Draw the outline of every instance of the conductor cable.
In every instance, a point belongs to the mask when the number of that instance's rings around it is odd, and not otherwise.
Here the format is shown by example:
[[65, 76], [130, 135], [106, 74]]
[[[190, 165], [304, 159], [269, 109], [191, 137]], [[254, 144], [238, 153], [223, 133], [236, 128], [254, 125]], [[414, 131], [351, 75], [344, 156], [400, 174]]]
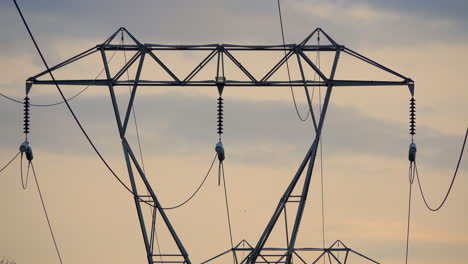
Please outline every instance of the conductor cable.
[[37, 188], [41, 202], [42, 206], [47, 222], [48, 226], [55, 248], [60, 263], [63, 264], [59, 248], [57, 244], [57, 242], [48, 213], [46, 207], [41, 190], [39, 184], [34, 167], [32, 161], [30, 162], [34, 178]]
[[9, 167], [10, 164], [17, 158], [20, 153], [19, 151], [18, 153], [16, 153], [10, 161], [4, 166], [0, 169], [0, 173], [1, 173], [8, 167]]
[[133, 192], [120, 178], [109, 165], [95, 145], [89, 136], [79, 120], [71, 107], [64, 94], [57, 82], [47, 63], [28, 25], [17, 3], [17, 0], [13, 0], [17, 10], [23, 22], [34, 45], [40, 57], [50, 76], [60, 95], [63, 99], [70, 113], [82, 132], [93, 149], [97, 155], [98, 155], [102, 162], [107, 168], [118, 182], [130, 193], [140, 201], [150, 206], [154, 206], [154, 205], [144, 200]]
[[[86, 91], [89, 87], [93, 85], [102, 74], [104, 72], [105, 68], [103, 68], [96, 76], [93, 81], [78, 92], [72, 96], [70, 97], [55, 103], [45, 104], [29, 104], [30, 106], [37, 107], [47, 107], [56, 106], [65, 103], [66, 100], [68, 102], [76, 98]], [[23, 104], [21, 101], [14, 98], [10, 96], [8, 96], [0, 92], [0, 96], [4, 97], [4, 98], [16, 103]], [[110, 64], [116, 53], [116, 49], [109, 59], [108, 64]]]
[[216, 153], [211, 164], [205, 176], [200, 184], [197, 188], [186, 200], [181, 203], [177, 205], [163, 208], [165, 210], [170, 210], [179, 208], [191, 201], [200, 190], [205, 183], [212, 169], [217, 157], [217, 155]]
[[449, 187], [442, 201], [439, 205], [434, 207], [430, 205], [427, 201], [426, 196], [421, 185], [420, 177], [419, 176], [417, 166], [415, 161], [414, 166], [416, 177], [417, 179], [420, 192], [425, 205], [429, 210], [435, 212], [439, 210], [443, 207], [447, 200], [451, 192], [454, 185], [455, 180], [458, 173], [459, 167], [463, 156], [466, 143], [468, 135], [468, 129], [467, 127], [464, 140], [459, 158], [456, 166], [455, 171], [453, 176]]
[[[290, 70], [288, 61], [286, 59], [286, 65], [289, 82], [290, 85], [290, 89], [294, 105], [296, 113], [299, 119], [303, 122], [305, 122], [308, 118], [310, 114], [310, 109], [308, 109], [306, 116], [303, 118], [300, 113], [297, 104], [294, 91], [292, 84]], [[285, 57], [287, 55], [286, 51], [286, 47], [285, 40], [283, 24], [280, 0], [277, 0], [278, 11], [279, 15], [281, 33]]]

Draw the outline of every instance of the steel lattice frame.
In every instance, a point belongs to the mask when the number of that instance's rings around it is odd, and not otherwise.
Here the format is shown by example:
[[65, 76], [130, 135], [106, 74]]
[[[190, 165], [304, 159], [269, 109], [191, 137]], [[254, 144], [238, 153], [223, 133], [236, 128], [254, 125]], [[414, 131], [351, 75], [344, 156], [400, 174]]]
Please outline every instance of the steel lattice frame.
[[[297, 259], [300, 264], [315, 264], [322, 260], [330, 264], [336, 263], [337, 264], [348, 264], [350, 255], [354, 254], [367, 262], [378, 264], [380, 263], [348, 247], [339, 240], [337, 240], [329, 248], [294, 248], [292, 253]], [[231, 252], [236, 255], [236, 259], [240, 259], [239, 264], [247, 264], [254, 249], [251, 244], [244, 240], [242, 240], [232, 249], [227, 250], [201, 263], [204, 264], [212, 263]], [[286, 259], [288, 252], [288, 248], [264, 248], [264, 253], [257, 255], [262, 260], [255, 263], [277, 264], [280, 263], [286, 263]], [[315, 252], [320, 254], [311, 258], [306, 257], [302, 254], [308, 252]], [[240, 257], [239, 253], [248, 253], [246, 257]], [[340, 257], [339, 253], [344, 253], [344, 256]]]
[[[147, 255], [148, 263], [184, 263], [191, 264], [189, 256], [146, 177], [126, 138], [126, 134], [131, 112], [138, 87], [143, 86], [200, 86], [217, 87], [221, 90], [226, 87], [276, 86], [280, 87], [299, 86], [304, 87], [310, 105], [311, 101], [308, 92], [308, 86], [324, 86], [326, 90], [322, 111], [318, 119], [310, 106], [311, 114], [315, 131], [315, 137], [291, 182], [282, 196], [274, 213], [256, 245], [248, 250], [248, 256], [240, 264], [270, 263], [265, 260], [263, 252], [272, 251], [264, 247], [279, 217], [285, 209], [288, 202], [297, 202], [298, 206], [292, 231], [281, 260], [272, 263], [292, 263], [293, 257], [300, 259], [298, 253], [299, 249], [295, 247], [296, 239], [298, 234], [305, 205], [320, 138], [332, 91], [334, 86], [408, 86], [410, 93], [414, 94], [414, 81], [336, 42], [320, 28], [316, 29], [299, 44], [273, 45], [240, 45], [220, 44], [198, 45], [171, 45], [143, 44], [124, 28], [120, 28], [103, 43], [87, 50], [51, 68], [54, 71], [95, 53], [100, 51], [107, 78], [94, 80], [88, 79], [62, 80], [55, 80], [60, 85], [77, 85], [108, 86], [110, 94], [130, 180], [132, 191], [136, 194], [134, 198]], [[399, 81], [351, 80], [338, 80], [334, 78], [341, 52], [344, 53], [384, 71], [396, 77]], [[149, 234], [141, 206], [142, 200], [152, 203], [155, 208], [152, 218], [153, 222], [158, 211], [178, 248], [178, 253], [154, 254], [154, 224]], [[185, 77], [176, 76], [173, 72], [158, 56], [158, 51], [174, 51], [197, 50], [209, 51], [209, 55], [205, 58]], [[256, 52], [261, 51], [281, 52], [285, 54], [266, 75], [260, 78], [253, 76], [230, 51]], [[302, 79], [298, 80], [287, 80], [271, 81], [272, 77], [277, 75], [278, 70], [295, 54]], [[152, 59], [170, 76], [172, 80], [141, 80], [140, 76], [143, 68], [145, 59]], [[112, 75], [109, 69], [106, 51], [135, 51], [134, 55], [116, 74]], [[323, 73], [306, 54], [307, 51], [326, 52], [331, 52], [335, 53], [330, 75]], [[114, 89], [119, 86], [133, 86], [123, 120], [122, 120]], [[232, 80], [226, 79], [222, 62], [225, 57], [232, 61], [237, 68], [247, 77], [249, 81]], [[195, 81], [194, 77], [215, 57], [217, 57], [217, 67], [214, 80]], [[44, 71], [26, 80], [26, 91], [29, 92], [33, 85], [49, 85], [54, 84], [53, 80], [38, 80], [49, 72]], [[126, 34], [133, 40], [134, 44], [110, 44], [119, 33]], [[332, 44], [324, 45], [309, 45], [308, 43], [313, 36], [321, 34]], [[138, 65], [134, 80], [121, 80], [121, 78], [137, 60]], [[307, 80], [304, 67], [308, 67], [317, 74], [319, 80]], [[146, 190], [138, 190], [135, 181], [135, 174], [133, 165], [143, 182]], [[306, 177], [301, 190], [299, 186], [300, 195], [292, 195], [299, 180], [302, 176]], [[333, 244], [331, 248], [321, 250], [330, 257], [333, 253]], [[155, 260], [156, 257], [166, 257], [172, 259], [164, 261]], [[230, 250], [234, 253], [241, 250], [236, 247]], [[348, 247], [347, 253], [352, 252]]]

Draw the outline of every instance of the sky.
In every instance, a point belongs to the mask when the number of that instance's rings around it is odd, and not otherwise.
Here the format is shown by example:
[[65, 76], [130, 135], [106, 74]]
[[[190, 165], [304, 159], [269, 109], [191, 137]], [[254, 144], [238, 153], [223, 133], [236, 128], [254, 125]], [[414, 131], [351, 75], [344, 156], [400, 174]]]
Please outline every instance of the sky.
[[[299, 43], [318, 26], [338, 42], [414, 80], [416, 85], [418, 166], [423, 187], [432, 205], [441, 201], [449, 185], [467, 126], [467, 115], [468, 5], [466, 1], [407, 1], [283, 0], [281, 4], [286, 43]], [[408, 105], [410, 97], [407, 87], [334, 87], [323, 131], [323, 187], [326, 246], [339, 239], [348, 246], [382, 263], [404, 263], [409, 190], [407, 150], [411, 139], [408, 133]], [[276, 0], [213, 1], [83, 0], [23, 0], [18, 2], [49, 64], [54, 65], [103, 41], [120, 27], [125, 27], [143, 43], [179, 44], [281, 44], [281, 34]], [[121, 263], [146, 263], [145, 251], [134, 203], [131, 196], [115, 180], [99, 160], [74, 122], [64, 104], [53, 107], [32, 107], [30, 142], [35, 154], [34, 163], [64, 263], [102, 262]], [[226, 149], [225, 167], [234, 242], [244, 239], [255, 244], [313, 140], [314, 134], [311, 121], [302, 122], [297, 118], [289, 88], [228, 88], [224, 90], [225, 114], [223, 141]], [[216, 99], [218, 95], [215, 87], [143, 87], [138, 91], [135, 106], [147, 177], [164, 207], [177, 204], [190, 195], [203, 178], [212, 160], [216, 141]], [[0, 209], [3, 213], [0, 228], [0, 256], [21, 263], [58, 263], [33, 178], [26, 190], [21, 189], [20, 164], [18, 159], [0, 175]], [[417, 188], [413, 186], [409, 263], [468, 263], [468, 213], [465, 209], [468, 197], [462, 188], [468, 184], [466, 161], [462, 162], [455, 185], [446, 205], [437, 213], [428, 212]], [[194, 199], [184, 207], [166, 212], [194, 263], [198, 263], [230, 248], [223, 189], [218, 186], [216, 165], [205, 185]], [[0, 93], [22, 100], [25, 79], [45, 70], [11, 1], [0, 1]], [[124, 182], [129, 183], [127, 171], [108, 90], [101, 87], [92, 87], [71, 102], [72, 107], [97, 146]], [[318, 164], [313, 174], [297, 247], [322, 247], [321, 175]], [[0, 166], [10, 160], [24, 139], [22, 131], [22, 106], [0, 96]], [[388, 76], [342, 54], [336, 78], [374, 80]], [[98, 55], [56, 72], [58, 78], [94, 78], [103, 67]], [[187, 74], [202, 58], [203, 53], [160, 53], [161, 58], [179, 75]], [[239, 52], [238, 57], [252, 73], [260, 75], [268, 70], [282, 54], [255, 56]], [[30, 94], [32, 103], [52, 103], [60, 100], [56, 88], [47, 86], [34, 86]], [[272, 246], [284, 246], [284, 223], [279, 222], [271, 240]], [[305, 114], [307, 106], [303, 89], [295, 88], [299, 111]], [[172, 249], [169, 237], [159, 220], [161, 249]], [[134, 123], [129, 126], [128, 141], [138, 151]], [[144, 79], [165, 78], [149, 64]], [[128, 89], [122, 86], [117, 92], [121, 105], [128, 99]], [[110, 64], [113, 71], [125, 61], [119, 52]], [[83, 87], [64, 87], [65, 94], [70, 97]], [[327, 55], [321, 54], [322, 68], [328, 71]], [[201, 73], [201, 78], [211, 79], [215, 76], [208, 71]], [[292, 78], [299, 78], [298, 69], [291, 65]], [[314, 106], [318, 112], [318, 87], [315, 91]], [[283, 67], [278, 78], [288, 78]], [[235, 73], [228, 78], [241, 78]]]

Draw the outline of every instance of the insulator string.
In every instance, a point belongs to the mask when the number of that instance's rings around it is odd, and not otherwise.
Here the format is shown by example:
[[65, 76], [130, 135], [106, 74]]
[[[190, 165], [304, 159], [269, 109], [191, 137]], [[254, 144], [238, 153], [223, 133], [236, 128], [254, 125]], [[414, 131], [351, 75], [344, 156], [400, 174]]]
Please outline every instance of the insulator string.
[[30, 131], [30, 100], [28, 96], [27, 95], [24, 99], [24, 104], [23, 102], [24, 108], [24, 127], [23, 127], [26, 140], [27, 140], [28, 134]]
[[412, 141], [413, 143], [414, 136], [416, 133], [416, 101], [413, 96], [410, 100], [410, 116], [409, 129]]
[[219, 134], [219, 138], [221, 141], [221, 135], [223, 132], [223, 99], [221, 96], [218, 98], [217, 111], [217, 133]]

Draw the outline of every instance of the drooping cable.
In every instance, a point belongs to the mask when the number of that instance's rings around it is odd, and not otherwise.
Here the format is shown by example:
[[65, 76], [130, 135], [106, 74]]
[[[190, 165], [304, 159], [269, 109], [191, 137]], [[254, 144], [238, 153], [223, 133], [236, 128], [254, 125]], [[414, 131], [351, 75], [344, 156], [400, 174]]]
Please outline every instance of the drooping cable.
[[[231, 249], [234, 249], [231, 220], [230, 215], [230, 214], [228, 198], [226, 183], [224, 168], [224, 163], [221, 163], [222, 178], [223, 182], [224, 192], [226, 209], [227, 217], [229, 232], [230, 237]], [[237, 264], [237, 257], [234, 250], [232, 250], [233, 254], [233, 260], [235, 264]]]
[[415, 166], [413, 166], [413, 162], [411, 162], [409, 168], [409, 192], [408, 209], [407, 224], [406, 243], [405, 263], [406, 264], [408, 263], [409, 249], [409, 243], [410, 229], [411, 215], [412, 195], [412, 187], [414, 180], [414, 174]]
[[175, 209], [181, 207], [191, 201], [200, 190], [205, 183], [212, 169], [217, 157], [217, 155], [216, 153], [211, 164], [205, 176], [200, 184], [197, 188], [186, 200], [181, 203], [177, 205], [163, 208], [165, 210], [170, 210]]
[[0, 173], [1, 173], [8, 167], [9, 167], [10, 164], [17, 158], [20, 153], [19, 151], [18, 153], [16, 153], [10, 161], [4, 166], [0, 169]]
[[448, 198], [450, 194], [456, 178], [458, 171], [463, 155], [468, 135], [468, 128], [466, 131], [464, 140], [459, 158], [457, 164], [456, 168], [449, 187], [442, 201], [438, 206], [434, 207], [430, 206], [428, 202], [427, 201], [426, 196], [423, 191], [422, 187], [417, 168], [416, 161], [414, 165], [419, 188], [422, 198], [427, 208], [431, 211], [435, 212], [441, 209], [444, 205]]
[[405, 264], [408, 264], [409, 248], [410, 225], [411, 217], [412, 191], [412, 186], [414, 181], [416, 166], [416, 157], [417, 147], [414, 141], [414, 136], [416, 133], [416, 110], [415, 112], [416, 106], [413, 93], [410, 102], [410, 110], [409, 129], [409, 133], [411, 136], [411, 143], [409, 146], [409, 151], [408, 158], [410, 163], [409, 168], [408, 176], [409, 180], [409, 194], [408, 207], [407, 224], [406, 243], [405, 260]]
[[29, 175], [31, 163], [32, 162], [28, 161], [26, 177], [26, 179], [24, 179], [23, 172], [23, 153], [21, 154], [20, 165], [20, 171], [21, 181], [22, 189], [25, 190], [27, 189], [27, 187], [29, 179]]
[[150, 203], [142, 199], [133, 192], [120, 178], [109, 165], [95, 145], [89, 136], [79, 120], [74, 112], [57, 82], [46, 61], [32, 33], [24, 17], [18, 4], [17, 5], [17, 0], [13, 0], [13, 1], [20, 16], [37, 51], [52, 80], [64, 102], [69, 110], [70, 113], [82, 132], [93, 149], [98, 156], [117, 181], [129, 192], [140, 201], [150, 206], [155, 206]]
[[21, 101], [8, 96], [2, 93], [0, 93], [0, 97], [1, 96], [11, 101], [15, 102], [19, 104], [23, 104], [23, 102], [21, 102]]
[[[64, 100], [64, 104], [65, 103], [75, 121], [95, 152], [104, 164], [114, 177], [123, 187], [140, 201], [150, 206], [155, 206], [150, 203], [142, 199], [133, 192], [118, 176], [110, 166], [104, 158], [91, 139], [87, 133], [66, 99], [62, 91], [48, 65], [28, 25], [18, 5], [16, 0], [13, 0], [17, 9], [34, 45], [40, 56], [52, 80], [58, 91]], [[166, 209], [174, 209], [180, 207], [185, 204], [189, 202], [199, 190], [202, 186], [199, 186], [194, 194], [187, 200], [181, 204], [177, 205], [172, 208], [163, 208]], [[212, 165], [209, 169], [211, 170]], [[201, 185], [203, 185], [203, 181]]]
[[[286, 60], [286, 65], [289, 82], [290, 85], [290, 89], [294, 105], [296, 113], [299, 119], [303, 122], [305, 122], [308, 118], [310, 114], [310, 109], [308, 109], [306, 116], [303, 118], [300, 113], [297, 104], [293, 87], [292, 86], [290, 71], [288, 60]], [[279, 16], [281, 32], [283, 45], [285, 57], [287, 54], [286, 49], [284, 32], [282, 16], [280, 1], [281, 0], [277, 0], [277, 4]]]
[[[30, 106], [37, 107], [47, 107], [56, 106], [65, 103], [65, 101], [70, 101], [74, 99], [80, 95], [84, 92], [97, 81], [97, 80], [101, 75], [104, 72], [105, 68], [103, 68], [96, 76], [93, 81], [78, 92], [72, 96], [64, 100], [59, 101], [59, 102], [47, 104], [30, 104]], [[23, 104], [23, 102], [6, 95], [2, 93], [0, 93], [0, 97], [1, 96], [13, 102], [20, 103], [18, 104]], [[109, 59], [108, 64], [110, 64], [115, 55], [117, 50], [115, 50]]]
[[45, 204], [40, 187], [38, 181], [34, 167], [32, 160], [31, 162], [30, 162], [33, 174], [36, 184], [41, 202], [46, 219], [48, 224], [49, 230], [51, 234], [56, 251], [58, 257], [61, 264], [63, 263], [62, 260], [59, 248], [57, 244], [57, 241], [54, 234], [52, 226]]
[[[322, 224], [322, 245], [324, 249], [325, 247], [325, 213], [324, 190], [324, 179], [323, 158], [323, 130], [320, 135], [319, 143], [320, 145], [320, 167], [321, 189], [321, 202]], [[321, 88], [319, 85], [318, 89], [319, 95], [319, 117], [321, 117], [322, 111], [322, 101]], [[317, 47], [316, 61], [316, 63], [319, 69], [321, 68], [320, 51]], [[319, 30], [317, 37], [318, 46], [320, 46], [320, 32]], [[314, 78], [314, 82], [317, 76], [317, 72], [315, 72]]]

